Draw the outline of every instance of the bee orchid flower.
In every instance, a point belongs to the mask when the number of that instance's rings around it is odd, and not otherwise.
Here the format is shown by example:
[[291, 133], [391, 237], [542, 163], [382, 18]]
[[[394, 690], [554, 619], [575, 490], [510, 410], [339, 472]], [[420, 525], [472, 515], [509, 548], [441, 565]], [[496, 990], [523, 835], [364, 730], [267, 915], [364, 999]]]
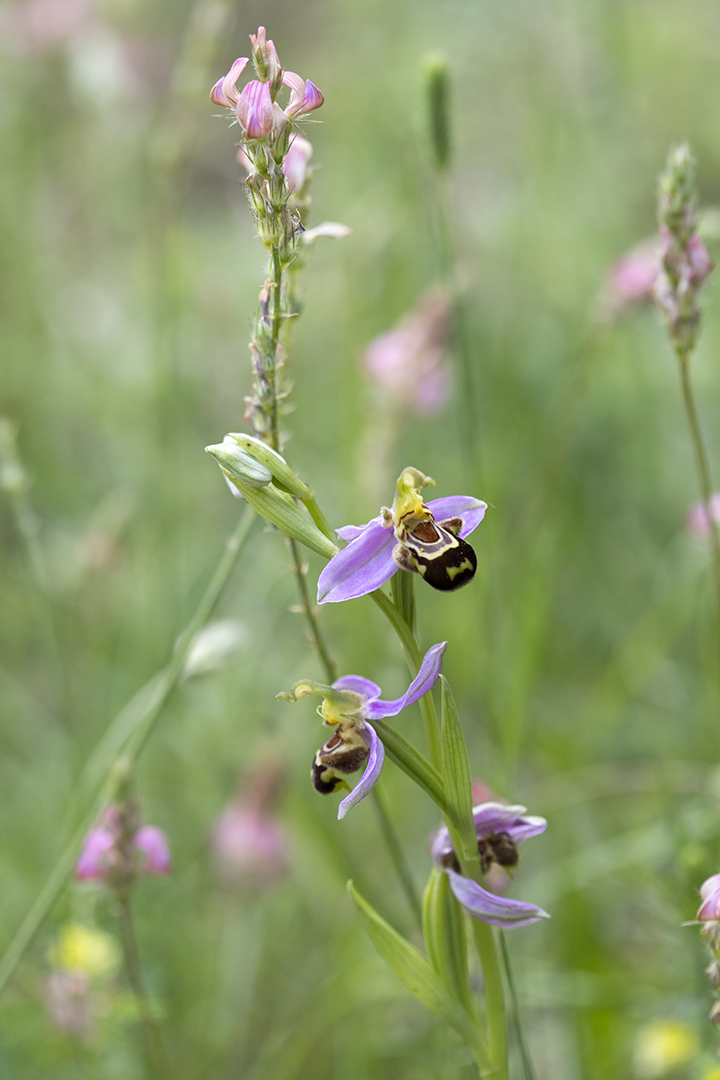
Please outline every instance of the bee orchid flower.
[[406, 468], [400, 476], [392, 509], [384, 507], [378, 516], [362, 526], [345, 526], [337, 532], [349, 544], [332, 558], [320, 575], [318, 583], [318, 603], [339, 602], [359, 597], [380, 588], [400, 569], [419, 574], [431, 586], [442, 591], [452, 591], [472, 581], [477, 565], [475, 551], [464, 539], [483, 521], [487, 503], [469, 496], [450, 496], [424, 503], [421, 494], [423, 488], [436, 482], [413, 468]]
[[[509, 929], [531, 924], [550, 916], [543, 909], [533, 904], [494, 894], [485, 889], [472, 879], [462, 875], [448, 829], [442, 826], [432, 841], [432, 855], [434, 863], [448, 874], [452, 891], [459, 902], [476, 918], [493, 925]], [[486, 873], [493, 864], [509, 869], [517, 865], [519, 858], [518, 844], [545, 831], [547, 825], [545, 818], [528, 815], [524, 806], [509, 806], [495, 802], [487, 802], [474, 807], [473, 812], [482, 872]]]
[[447, 642], [433, 645], [424, 656], [418, 673], [403, 696], [392, 700], [382, 700], [382, 689], [372, 681], [357, 675], [345, 675], [330, 686], [305, 679], [295, 683], [289, 693], [280, 693], [278, 697], [293, 702], [312, 694], [320, 695], [324, 700], [317, 710], [325, 725], [333, 728], [333, 733], [316, 753], [312, 768], [312, 780], [317, 791], [326, 795], [348, 786], [344, 777], [358, 770], [365, 764], [365, 770], [360, 781], [341, 802], [338, 809], [338, 819], [342, 820], [348, 812], [368, 795], [378, 781], [384, 760], [384, 747], [373, 727], [372, 721], [392, 717], [430, 691], [439, 677]]

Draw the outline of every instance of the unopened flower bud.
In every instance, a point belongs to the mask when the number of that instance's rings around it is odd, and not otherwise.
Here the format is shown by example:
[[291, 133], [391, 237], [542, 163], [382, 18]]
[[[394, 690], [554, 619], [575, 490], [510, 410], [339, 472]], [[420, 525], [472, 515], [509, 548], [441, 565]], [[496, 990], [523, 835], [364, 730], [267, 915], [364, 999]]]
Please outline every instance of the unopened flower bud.
[[230, 433], [224, 437], [223, 448], [230, 442], [234, 441], [242, 453], [250, 456], [262, 469], [270, 473], [272, 478], [277, 486], [302, 500], [313, 498], [312, 490], [298, 478], [282, 456], [261, 440], [252, 436], [241, 433]]
[[450, 88], [448, 63], [444, 57], [434, 57], [427, 61], [425, 72], [429, 140], [434, 164], [438, 171], [446, 171], [450, 158], [450, 113], [449, 104]]
[[690, 280], [695, 287], [699, 286], [712, 271], [714, 265], [703, 242], [697, 234], [693, 232], [687, 240], [687, 253], [691, 269]]
[[221, 444], [210, 445], [205, 448], [218, 462], [225, 473], [233, 480], [239, 480], [242, 484], [254, 487], [264, 487], [272, 481], [272, 474], [266, 465], [250, 454], [239, 445], [235, 436], [227, 435]]
[[269, 83], [274, 97], [281, 84], [282, 76], [282, 71], [277, 52], [272, 40], [267, 40], [265, 26], [260, 26], [257, 35], [249, 35], [252, 48], [253, 60], [259, 79], [264, 82]]
[[716, 1025], [720, 1025], [720, 1000], [714, 1003], [708, 1018], [712, 1024]]
[[711, 963], [706, 969], [706, 973], [711, 986], [714, 990], [720, 988], [720, 963], [716, 960]]

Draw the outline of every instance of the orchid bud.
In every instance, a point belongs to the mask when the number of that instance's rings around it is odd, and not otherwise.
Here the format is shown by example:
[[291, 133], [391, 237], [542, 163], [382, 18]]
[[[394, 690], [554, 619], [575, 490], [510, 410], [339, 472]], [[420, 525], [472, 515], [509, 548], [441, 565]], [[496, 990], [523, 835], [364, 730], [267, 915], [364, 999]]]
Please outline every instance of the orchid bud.
[[218, 462], [223, 470], [233, 481], [237, 480], [245, 485], [258, 488], [266, 486], [272, 481], [272, 474], [266, 464], [262, 463], [239, 445], [239, 441], [234, 435], [227, 435], [221, 444], [216, 444], [205, 447], [206, 452], [210, 453]]
[[233, 440], [240, 450], [251, 457], [263, 470], [269, 472], [277, 487], [304, 501], [313, 498], [313, 494], [309, 487], [298, 478], [281, 455], [259, 439], [243, 433], [230, 433], [224, 438], [223, 447]]

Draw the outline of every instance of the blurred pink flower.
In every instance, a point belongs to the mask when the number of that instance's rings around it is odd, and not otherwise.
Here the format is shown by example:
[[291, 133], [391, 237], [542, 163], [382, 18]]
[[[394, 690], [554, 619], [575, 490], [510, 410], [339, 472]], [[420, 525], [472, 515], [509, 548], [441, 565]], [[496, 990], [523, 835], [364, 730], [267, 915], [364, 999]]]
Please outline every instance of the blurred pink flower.
[[414, 310], [402, 318], [393, 329], [374, 339], [366, 349], [363, 360], [364, 371], [375, 385], [390, 396], [398, 404], [420, 415], [431, 415], [442, 410], [449, 396], [449, 373], [444, 360], [448, 342], [450, 323], [450, 304], [448, 298], [438, 289], [424, 295]]
[[692, 534], [701, 539], [706, 539], [710, 531], [710, 518], [720, 527], [720, 492], [712, 494], [707, 506], [701, 501], [694, 503], [688, 512], [686, 519], [687, 528]]
[[160, 876], [170, 873], [172, 866], [168, 840], [166, 834], [158, 827], [151, 825], [144, 825], [136, 833], [134, 839], [134, 846], [144, 855], [138, 868], [141, 873]]
[[705, 881], [701, 887], [700, 892], [703, 903], [697, 913], [697, 919], [700, 921], [716, 921], [720, 920], [720, 874], [716, 874]]
[[86, 837], [75, 868], [75, 877], [80, 880], [91, 880], [112, 882], [121, 878], [133, 877], [137, 873], [152, 875], [165, 875], [171, 871], [171, 861], [168, 841], [164, 832], [156, 826], [146, 825], [129, 834], [132, 838], [132, 849], [129, 853], [122, 850], [123, 825], [120, 808], [114, 804], [109, 804], [103, 812], [98, 825], [90, 831]]
[[77, 970], [50, 973], [45, 982], [45, 1001], [50, 1018], [58, 1029], [69, 1032], [84, 1040], [88, 1038], [92, 1031], [94, 1014], [96, 1010], [90, 983], [90, 976], [85, 972]]
[[5, 50], [25, 55], [48, 52], [66, 47], [92, 27], [96, 18], [94, 4], [89, 0], [26, 0], [22, 2], [6, 4], [0, 7], [0, 39]]
[[247, 882], [251, 886], [264, 886], [284, 876], [287, 871], [287, 839], [282, 825], [273, 817], [248, 805], [240, 798], [226, 807], [214, 824], [212, 834], [212, 848], [220, 875], [227, 883], [236, 884]]
[[655, 236], [643, 241], [631, 249], [610, 268], [607, 275], [603, 306], [607, 317], [616, 318], [632, 306], [653, 302], [654, 290], [660, 267], [660, 238]]
[[266, 887], [286, 875], [289, 869], [288, 854], [289, 845], [284, 826], [269, 810], [277, 794], [279, 779], [278, 770], [267, 766], [258, 766], [247, 776], [241, 794], [227, 805], [212, 825], [211, 846], [220, 877], [228, 884], [246, 886], [250, 889]]

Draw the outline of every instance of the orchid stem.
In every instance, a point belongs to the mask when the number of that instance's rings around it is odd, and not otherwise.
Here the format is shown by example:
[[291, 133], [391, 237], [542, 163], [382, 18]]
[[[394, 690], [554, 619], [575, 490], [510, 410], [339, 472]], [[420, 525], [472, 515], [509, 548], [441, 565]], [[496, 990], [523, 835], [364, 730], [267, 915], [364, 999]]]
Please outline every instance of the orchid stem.
[[148, 1059], [156, 1076], [165, 1080], [170, 1080], [172, 1074], [165, 1053], [157, 1021], [153, 1015], [152, 1008], [146, 992], [142, 976], [138, 948], [132, 918], [130, 896], [118, 901], [118, 915], [123, 952], [128, 979], [136, 1004], [139, 1020], [143, 1031]]
[[488, 1038], [490, 1053], [496, 1068], [493, 1080], [508, 1080], [507, 1043], [507, 1032], [503, 986], [497, 946], [493, 926], [473, 917], [472, 922], [475, 943], [482, 969], [485, 986]]
[[716, 596], [718, 607], [718, 617], [720, 620], [720, 530], [713, 514], [711, 505], [712, 485], [709, 463], [696, 406], [690, 375], [690, 355], [677, 350], [677, 355], [679, 363], [684, 404], [692, 441], [699, 487], [703, 504], [708, 521], [710, 532]]

